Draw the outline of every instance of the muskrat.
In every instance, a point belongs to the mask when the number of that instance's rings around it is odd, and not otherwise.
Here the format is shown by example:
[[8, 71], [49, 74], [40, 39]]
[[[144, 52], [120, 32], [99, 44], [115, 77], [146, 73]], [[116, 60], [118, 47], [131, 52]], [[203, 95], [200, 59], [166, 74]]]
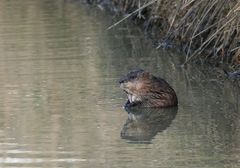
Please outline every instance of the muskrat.
[[147, 107], [166, 107], [177, 106], [178, 102], [176, 94], [172, 87], [163, 79], [159, 77], [156, 77], [149, 73], [141, 69], [137, 69], [139, 70], [134, 70], [130, 72], [124, 77], [119, 81], [120, 85], [120, 88], [124, 90], [127, 94], [128, 98], [128, 100], [125, 104], [125, 108], [134, 106]]

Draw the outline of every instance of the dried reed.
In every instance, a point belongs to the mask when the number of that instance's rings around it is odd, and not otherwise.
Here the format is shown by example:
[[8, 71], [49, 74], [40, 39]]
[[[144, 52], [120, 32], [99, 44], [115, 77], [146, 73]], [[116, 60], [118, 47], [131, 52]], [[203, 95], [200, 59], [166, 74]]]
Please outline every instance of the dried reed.
[[113, 6], [123, 13], [127, 15], [121, 20], [109, 27], [109, 29], [115, 26], [130, 17], [139, 21], [144, 27], [145, 31], [152, 33], [158, 39], [164, 39], [168, 42], [171, 41], [180, 46], [186, 53], [186, 57], [183, 65], [193, 61], [210, 62], [216, 65], [223, 64], [233, 65], [239, 68], [240, 64], [240, 4], [239, 0], [181, 0], [177, 1], [173, 0], [108, 0]]

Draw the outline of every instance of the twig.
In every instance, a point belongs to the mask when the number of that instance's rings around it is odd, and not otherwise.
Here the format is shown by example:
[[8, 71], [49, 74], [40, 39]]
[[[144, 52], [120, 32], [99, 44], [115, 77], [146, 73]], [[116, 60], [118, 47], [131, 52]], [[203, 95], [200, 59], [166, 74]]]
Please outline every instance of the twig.
[[109, 30], [121, 23], [121, 22], [125, 20], [131, 16], [135, 13], [136, 13], [141, 10], [151, 5], [157, 1], [158, 0], [153, 0], [148, 3], [139, 8], [126, 16], [122, 19], [115, 23], [106, 29]]

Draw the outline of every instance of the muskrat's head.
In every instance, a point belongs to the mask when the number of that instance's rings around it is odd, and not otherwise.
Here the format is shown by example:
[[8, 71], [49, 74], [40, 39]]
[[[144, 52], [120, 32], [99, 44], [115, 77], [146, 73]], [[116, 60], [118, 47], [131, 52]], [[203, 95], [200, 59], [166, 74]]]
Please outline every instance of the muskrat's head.
[[120, 88], [124, 90], [126, 92], [130, 94], [139, 93], [140, 90], [144, 90], [143, 88], [151, 81], [152, 75], [151, 75], [147, 72], [141, 69], [137, 69], [137, 70], [130, 71], [127, 75], [123, 77], [119, 80], [120, 86]]

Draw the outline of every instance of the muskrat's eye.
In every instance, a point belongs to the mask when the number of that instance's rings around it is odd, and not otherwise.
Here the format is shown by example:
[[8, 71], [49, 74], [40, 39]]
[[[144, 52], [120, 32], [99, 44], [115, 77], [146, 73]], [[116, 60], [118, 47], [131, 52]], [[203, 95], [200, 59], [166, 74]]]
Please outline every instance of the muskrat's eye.
[[130, 76], [130, 80], [131, 78], [132, 80], [136, 78], [136, 76]]

